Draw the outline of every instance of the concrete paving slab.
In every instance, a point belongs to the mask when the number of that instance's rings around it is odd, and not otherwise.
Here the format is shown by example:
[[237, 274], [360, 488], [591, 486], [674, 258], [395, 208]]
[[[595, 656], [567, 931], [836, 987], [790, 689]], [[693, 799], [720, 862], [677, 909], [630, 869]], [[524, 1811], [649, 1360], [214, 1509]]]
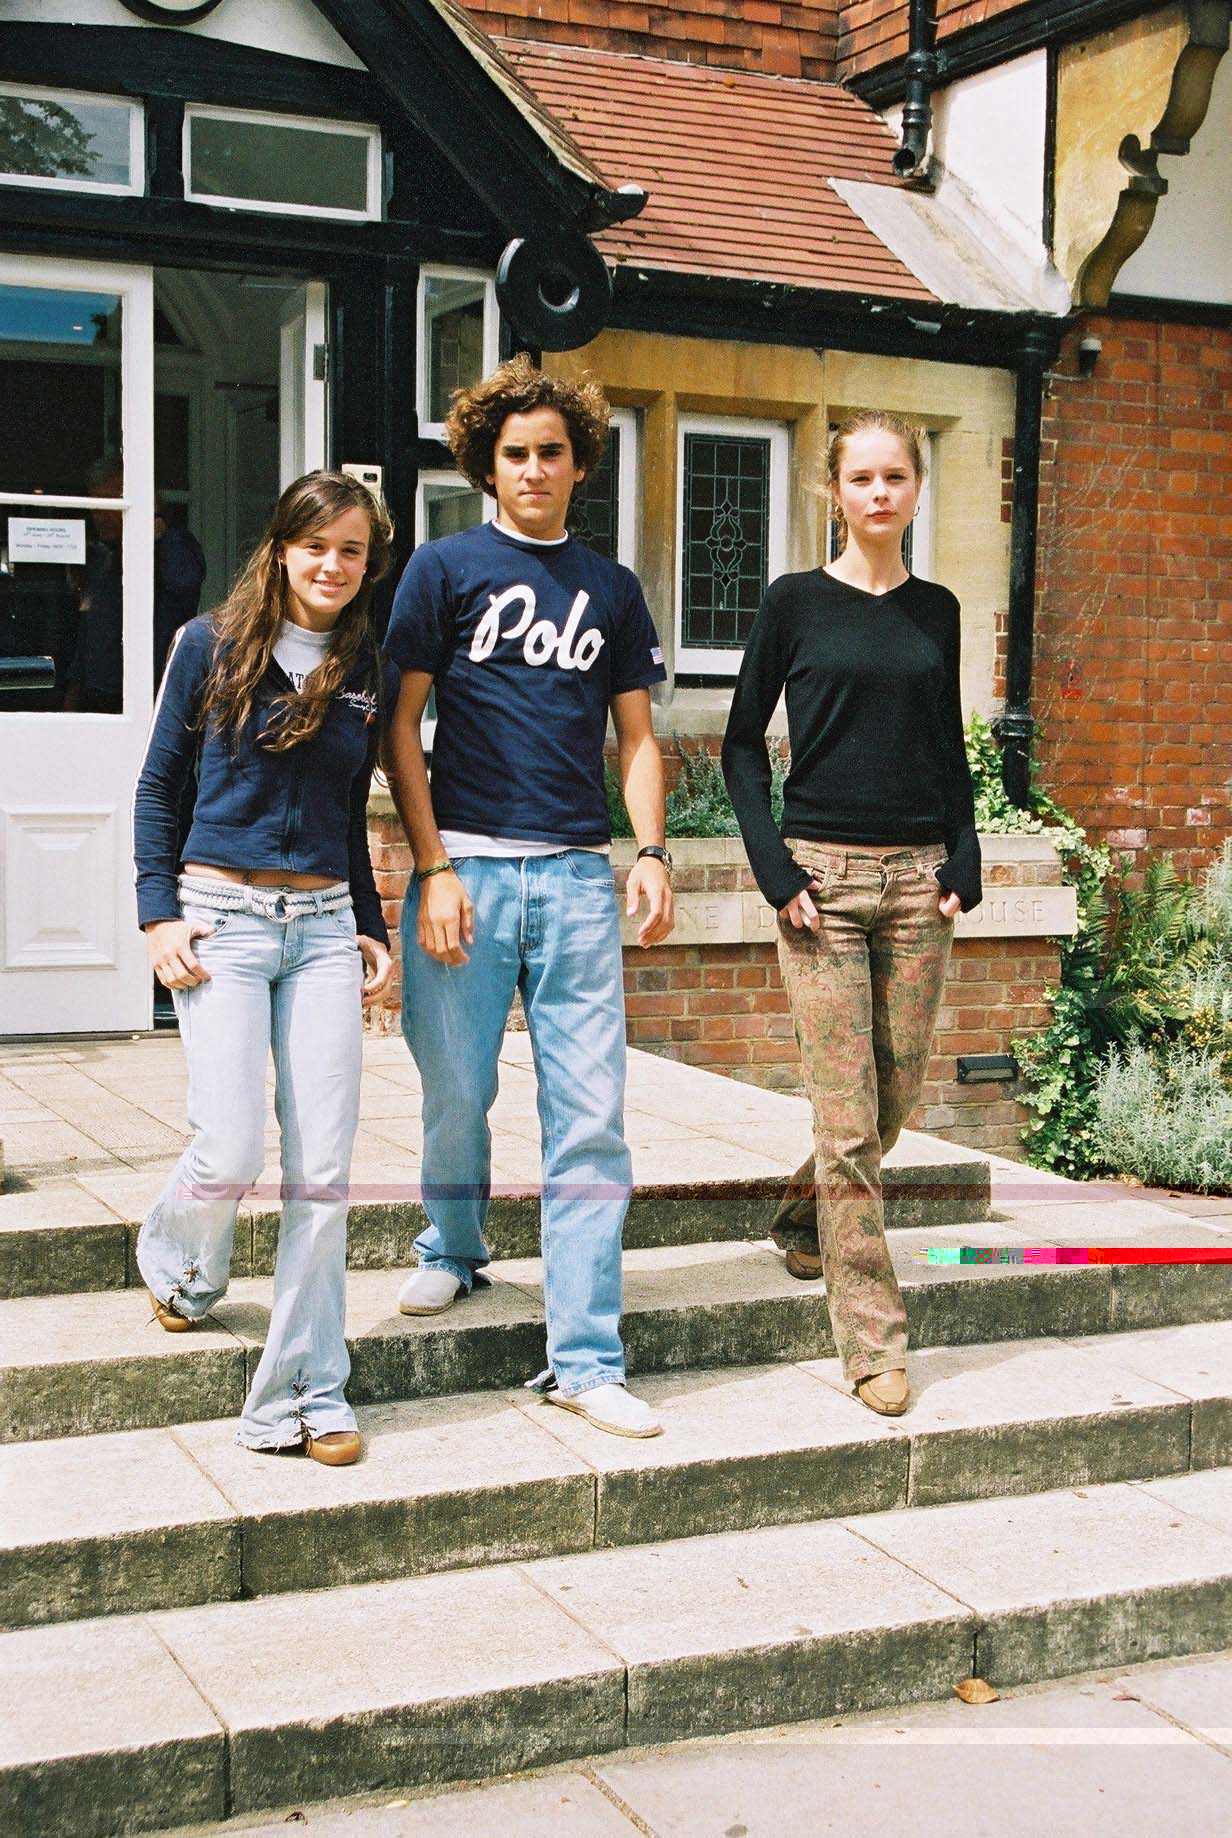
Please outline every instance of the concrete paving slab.
[[1118, 1701], [1112, 1687], [1091, 1685], [972, 1708], [957, 1703], [895, 1713], [893, 1720], [857, 1718], [837, 1729], [817, 1726], [598, 1762], [595, 1771], [659, 1838], [696, 1838], [700, 1832], [738, 1832], [747, 1838], [839, 1838], [875, 1819], [878, 1828], [908, 1831], [926, 1838], [1037, 1838], [1043, 1823], [1058, 1833], [1124, 1834], [1126, 1838], [1156, 1838], [1164, 1831], [1203, 1830], [1232, 1784], [1232, 1764], [1137, 1703]]
[[1132, 1334], [1102, 1337], [1096, 1344], [1107, 1347], [1108, 1353], [1140, 1374], [1194, 1400], [1190, 1467], [1211, 1468], [1232, 1464], [1232, 1321], [1221, 1320], [1140, 1330]]
[[1116, 1682], [1116, 1690], [1132, 1694], [1226, 1752], [1232, 1762], [1232, 1658], [1226, 1655], [1186, 1661], [1124, 1673]]
[[93, 1290], [125, 1286], [127, 1266], [127, 1228], [112, 1209], [76, 1181], [59, 1181], [40, 1187], [0, 1194], [0, 1297], [7, 1298], [78, 1289]]
[[1143, 1490], [1175, 1511], [1195, 1516], [1206, 1524], [1232, 1536], [1232, 1468], [1225, 1467], [1163, 1479], [1155, 1479], [1142, 1483]]
[[0, 1662], [5, 1680], [6, 1714], [0, 1725], [0, 1829], [15, 1835], [69, 1833], [75, 1838], [107, 1838], [123, 1822], [123, 1830], [144, 1829], [173, 1820], [219, 1819], [225, 1811], [225, 1740], [217, 1719], [156, 1634], [140, 1619], [77, 1623], [0, 1635]]
[[805, 1714], [836, 1714], [901, 1698], [906, 1678], [918, 1679], [922, 1695], [938, 1695], [970, 1665], [974, 1627], [969, 1611], [925, 1579], [880, 1554], [835, 1523], [762, 1530], [549, 1560], [526, 1566], [525, 1575], [628, 1664], [628, 1742], [639, 1744], [781, 1721], [786, 1701]]
[[337, 1470], [297, 1457], [260, 1458], [235, 1443], [233, 1422], [201, 1424], [177, 1429], [176, 1438], [243, 1520], [243, 1583], [252, 1595], [417, 1575], [589, 1547], [594, 1532], [593, 1470], [500, 1394], [479, 1394], [368, 1408], [357, 1413], [366, 1444], [365, 1458], [353, 1466]]
[[[642, 1828], [630, 1822], [597, 1787], [575, 1770], [560, 1769], [477, 1787], [430, 1792], [414, 1799], [386, 1797], [380, 1804], [337, 1803], [296, 1808], [295, 1831], [311, 1834], [311, 1838], [487, 1838], [499, 1832], [501, 1838], [635, 1838]], [[287, 1820], [282, 1814], [269, 1823], [259, 1815], [208, 1828], [208, 1838], [287, 1838]], [[153, 1834], [150, 1838], [207, 1838], [206, 1827]]]
[[238, 1413], [246, 1387], [244, 1346], [215, 1315], [187, 1334], [167, 1335], [153, 1322], [148, 1299], [142, 1290], [22, 1299], [0, 1303], [0, 1389], [6, 1404], [0, 1423], [0, 1443], [35, 1437], [84, 1435], [99, 1430], [149, 1427]]
[[308, 1796], [366, 1791], [395, 1779], [417, 1785], [519, 1769], [615, 1747], [624, 1740], [624, 1670], [615, 1656], [515, 1568], [509, 1567], [186, 1610], [152, 1617], [150, 1623], [228, 1729], [232, 1807], [244, 1811]]
[[1227, 1238], [1205, 1221], [1199, 1221], [1160, 1206], [1136, 1200], [1122, 1200], [1057, 1208], [1052, 1206], [999, 1208], [1001, 1218], [1035, 1245], [1185, 1248], [1226, 1246]]
[[[1063, 1675], [1089, 1668], [1200, 1651], [1232, 1643], [1232, 1535], [1130, 1483], [872, 1515], [848, 1524], [875, 1548], [885, 1551], [967, 1604], [981, 1616], [974, 1671], [996, 1686]], [[1170, 1489], [1215, 1476], [1186, 1476], [1160, 1485]]]
[[795, 1367], [777, 1367], [702, 1372], [646, 1379], [635, 1388], [662, 1416], [664, 1435], [647, 1441], [617, 1438], [591, 1427], [577, 1416], [524, 1393], [523, 1411], [598, 1473], [595, 1543], [611, 1547], [888, 1507], [906, 1499], [908, 1439], [903, 1430], [876, 1418], [854, 1399], [839, 1396]]
[[219, 1490], [166, 1431], [151, 1431], [8, 1445], [0, 1449], [0, 1626], [20, 1627], [183, 1602], [228, 1599], [240, 1593], [240, 1543], [236, 1515]]
[[[1116, 1361], [1115, 1349], [1043, 1339], [966, 1347], [929, 1349], [910, 1355], [909, 1367], [915, 1403], [902, 1422], [912, 1441], [909, 1505], [927, 1505], [950, 1500], [992, 1497], [1183, 1471], [1189, 1467], [1191, 1407], [1188, 1400]], [[848, 1388], [838, 1360], [806, 1364], [805, 1369], [846, 1394]]]
[[107, 1168], [114, 1164], [115, 1157], [90, 1136], [58, 1119], [53, 1121], [5, 1125], [4, 1136], [7, 1178], [12, 1181], [15, 1177], [34, 1184], [75, 1178], [78, 1173]]

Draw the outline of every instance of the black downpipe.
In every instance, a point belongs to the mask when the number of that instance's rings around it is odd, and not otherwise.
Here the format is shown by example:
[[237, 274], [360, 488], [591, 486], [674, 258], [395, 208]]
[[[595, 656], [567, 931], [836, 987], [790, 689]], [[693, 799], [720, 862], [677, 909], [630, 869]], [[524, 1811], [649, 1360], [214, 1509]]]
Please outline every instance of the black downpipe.
[[1038, 325], [1026, 332], [1017, 366], [1011, 526], [1005, 709], [994, 725], [1002, 750], [1002, 778], [1007, 795], [1018, 808], [1027, 807], [1034, 720], [1031, 711], [1042, 403], [1046, 368], [1055, 350], [1055, 332]]
[[910, 0], [909, 25], [909, 51], [905, 61], [906, 83], [902, 122], [902, 143], [893, 157], [893, 169], [901, 179], [920, 174], [924, 168], [932, 120], [931, 96], [939, 75], [939, 61], [936, 49], [936, 21], [933, 0]]

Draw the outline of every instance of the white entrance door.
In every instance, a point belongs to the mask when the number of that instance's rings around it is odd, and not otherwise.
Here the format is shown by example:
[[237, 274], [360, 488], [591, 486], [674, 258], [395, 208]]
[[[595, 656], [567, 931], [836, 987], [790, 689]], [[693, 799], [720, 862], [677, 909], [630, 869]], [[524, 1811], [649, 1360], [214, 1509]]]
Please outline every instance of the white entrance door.
[[[0, 1035], [142, 1029], [151, 1023], [152, 984], [144, 940], [137, 927], [131, 856], [131, 801], [151, 716], [154, 506], [152, 276], [148, 268], [0, 256], [0, 391], [9, 438], [0, 446]], [[20, 687], [24, 659], [50, 658], [50, 687]]]

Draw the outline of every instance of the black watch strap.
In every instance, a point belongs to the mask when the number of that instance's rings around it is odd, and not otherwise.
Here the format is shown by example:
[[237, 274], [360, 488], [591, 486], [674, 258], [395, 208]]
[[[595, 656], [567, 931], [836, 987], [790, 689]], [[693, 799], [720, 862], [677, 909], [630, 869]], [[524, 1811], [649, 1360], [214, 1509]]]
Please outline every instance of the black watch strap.
[[645, 857], [652, 857], [661, 861], [669, 873], [672, 871], [673, 864], [671, 855], [666, 848], [656, 845], [648, 845], [638, 849], [636, 860]]

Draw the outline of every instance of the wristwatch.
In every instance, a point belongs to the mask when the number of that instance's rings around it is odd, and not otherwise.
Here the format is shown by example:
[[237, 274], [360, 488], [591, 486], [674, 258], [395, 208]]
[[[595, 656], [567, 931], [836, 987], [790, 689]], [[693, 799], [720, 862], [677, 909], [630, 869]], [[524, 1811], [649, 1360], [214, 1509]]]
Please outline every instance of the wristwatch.
[[636, 859], [640, 860], [644, 857], [651, 857], [661, 861], [670, 875], [673, 867], [672, 857], [666, 848], [656, 845], [648, 845], [638, 850]]

